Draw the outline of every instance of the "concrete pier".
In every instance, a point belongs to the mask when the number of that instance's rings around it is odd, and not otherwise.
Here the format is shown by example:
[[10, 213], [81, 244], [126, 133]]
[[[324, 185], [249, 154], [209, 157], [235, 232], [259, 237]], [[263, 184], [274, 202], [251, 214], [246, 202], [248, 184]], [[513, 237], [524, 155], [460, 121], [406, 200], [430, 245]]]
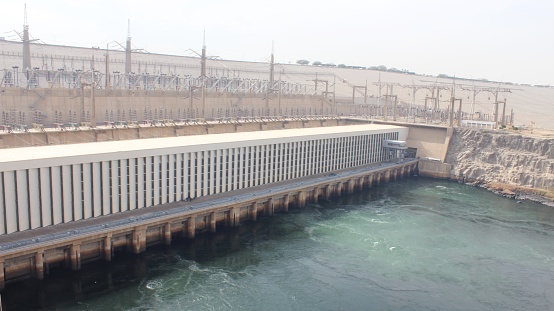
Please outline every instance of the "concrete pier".
[[125, 251], [136, 254], [145, 252], [149, 246], [159, 244], [172, 244], [172, 235], [177, 234], [193, 239], [199, 232], [216, 232], [218, 222], [233, 227], [239, 226], [241, 221], [256, 221], [260, 211], [266, 216], [272, 217], [275, 212], [288, 212], [290, 203], [299, 208], [306, 207], [308, 202], [315, 202], [376, 185], [391, 180], [391, 176], [405, 177], [417, 167], [417, 160], [409, 160], [402, 164], [381, 163], [339, 171], [332, 175], [326, 174], [316, 175], [201, 197], [189, 202], [183, 201], [161, 205], [146, 209], [134, 210], [84, 221], [79, 221], [48, 227], [20, 232], [0, 237], [0, 289], [4, 284], [28, 278], [43, 279], [48, 273], [50, 266], [63, 265], [74, 271], [79, 270], [83, 263], [99, 260], [110, 261], [116, 251]]
[[195, 237], [196, 229], [196, 216], [193, 216], [189, 218], [187, 222], [187, 237], [191, 239]]
[[37, 279], [39, 280], [43, 280], [44, 278], [44, 265], [43, 258], [44, 252], [43, 250], [39, 250], [36, 254], [35, 259], [35, 274]]

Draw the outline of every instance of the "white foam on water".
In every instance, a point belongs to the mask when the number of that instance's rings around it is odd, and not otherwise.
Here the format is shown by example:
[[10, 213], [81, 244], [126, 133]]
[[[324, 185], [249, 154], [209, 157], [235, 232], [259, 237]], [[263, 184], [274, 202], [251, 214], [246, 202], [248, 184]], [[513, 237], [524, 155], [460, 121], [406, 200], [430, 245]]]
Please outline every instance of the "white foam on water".
[[149, 281], [145, 286], [147, 289], [152, 290], [158, 289], [162, 287], [163, 286], [162, 282], [158, 281]]

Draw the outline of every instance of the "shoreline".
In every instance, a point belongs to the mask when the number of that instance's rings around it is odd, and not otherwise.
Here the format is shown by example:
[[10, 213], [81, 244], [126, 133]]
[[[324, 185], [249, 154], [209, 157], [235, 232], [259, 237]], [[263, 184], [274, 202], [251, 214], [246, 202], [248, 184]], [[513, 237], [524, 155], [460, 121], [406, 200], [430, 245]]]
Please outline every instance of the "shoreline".
[[542, 204], [550, 207], [554, 207], [554, 192], [546, 190], [526, 187], [494, 182], [487, 183], [485, 182], [476, 181], [474, 182], [464, 182], [465, 184], [476, 187], [479, 187], [503, 197], [515, 200], [521, 203], [524, 201], [530, 201]]

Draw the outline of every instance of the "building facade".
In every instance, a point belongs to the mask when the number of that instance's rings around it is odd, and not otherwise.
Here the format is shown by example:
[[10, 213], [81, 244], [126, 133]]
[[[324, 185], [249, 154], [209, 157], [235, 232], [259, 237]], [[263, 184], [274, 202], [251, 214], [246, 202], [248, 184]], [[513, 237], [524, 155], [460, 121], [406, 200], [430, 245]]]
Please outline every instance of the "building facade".
[[317, 174], [323, 174], [343, 169], [389, 160], [390, 153], [384, 152], [382, 146], [383, 140], [406, 140], [408, 129], [403, 127], [370, 124], [362, 125], [206, 135], [53, 146], [10, 149], [0, 151], [0, 235], [111, 214], [204, 196]]

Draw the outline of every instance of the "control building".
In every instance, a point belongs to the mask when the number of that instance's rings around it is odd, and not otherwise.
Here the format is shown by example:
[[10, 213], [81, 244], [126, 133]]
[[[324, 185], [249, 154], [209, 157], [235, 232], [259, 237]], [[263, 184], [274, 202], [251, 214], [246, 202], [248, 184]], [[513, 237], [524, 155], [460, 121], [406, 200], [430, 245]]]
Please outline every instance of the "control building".
[[249, 132], [105, 142], [8, 149], [0, 151], [0, 235], [106, 215], [209, 195], [317, 174], [323, 174], [334, 171], [388, 160], [392, 156], [383, 149], [383, 140], [406, 140], [409, 128], [387, 125], [368, 124], [360, 125]]

